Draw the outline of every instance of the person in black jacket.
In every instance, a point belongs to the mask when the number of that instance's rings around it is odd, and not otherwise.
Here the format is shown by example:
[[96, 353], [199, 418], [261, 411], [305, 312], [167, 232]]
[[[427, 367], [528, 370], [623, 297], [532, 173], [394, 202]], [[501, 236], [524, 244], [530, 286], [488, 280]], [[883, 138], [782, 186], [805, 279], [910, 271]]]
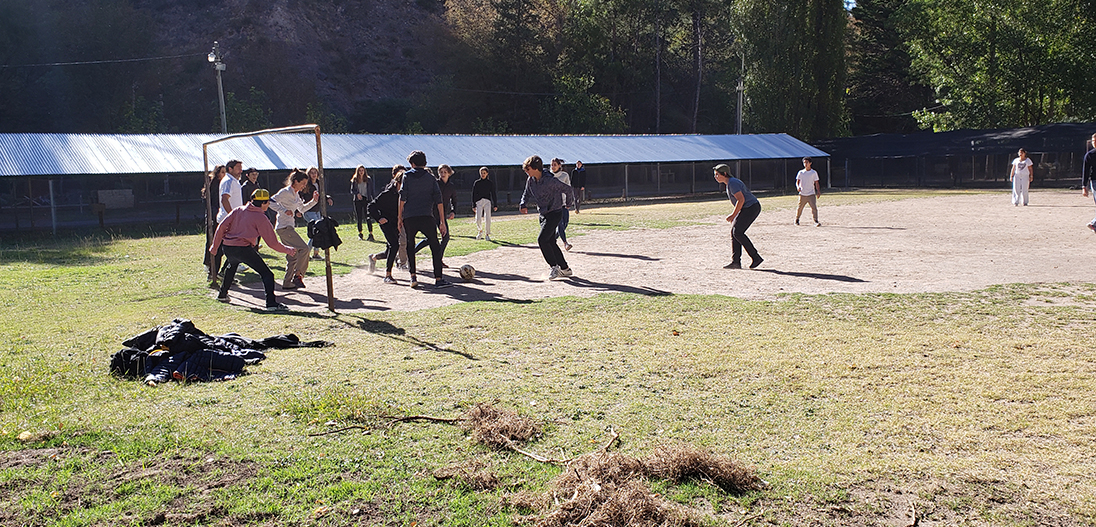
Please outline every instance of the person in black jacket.
[[[439, 217], [436, 208], [434, 211], [434, 217], [441, 233], [440, 245], [442, 256], [447, 246], [450, 238], [447, 220], [454, 218], [457, 205], [455, 186], [449, 180], [454, 172], [450, 166], [446, 164], [442, 164], [437, 168], [438, 176], [437, 181], [441, 192], [443, 208], [442, 217]], [[414, 250], [416, 254], [422, 249], [428, 246], [428, 241], [425, 239], [416, 246]], [[449, 267], [443, 262], [441, 267], [446, 268]], [[445, 229], [441, 229], [443, 222], [445, 225]]]
[[386, 260], [386, 275], [383, 283], [392, 284], [397, 283], [392, 274], [392, 268], [397, 259], [400, 238], [398, 229], [399, 197], [400, 187], [405, 167], [397, 164], [393, 169], [393, 176], [387, 187], [368, 204], [368, 215], [378, 223], [386, 242], [386, 248], [383, 252], [369, 255], [370, 265], [370, 273], [375, 272], [376, 261], [380, 259]]
[[579, 207], [584, 198], [586, 182], [586, 170], [583, 165], [582, 161], [576, 161], [575, 168], [570, 175], [571, 180], [570, 182], [575, 194], [575, 214], [579, 213]]
[[[489, 177], [489, 171], [487, 167], [481, 167], [479, 171], [480, 177], [472, 186], [472, 196], [473, 210], [478, 231], [476, 240], [485, 238], [490, 241], [491, 212], [497, 211], [497, 196], [495, 184]], [[483, 224], [484, 219], [486, 224], [486, 231]]]

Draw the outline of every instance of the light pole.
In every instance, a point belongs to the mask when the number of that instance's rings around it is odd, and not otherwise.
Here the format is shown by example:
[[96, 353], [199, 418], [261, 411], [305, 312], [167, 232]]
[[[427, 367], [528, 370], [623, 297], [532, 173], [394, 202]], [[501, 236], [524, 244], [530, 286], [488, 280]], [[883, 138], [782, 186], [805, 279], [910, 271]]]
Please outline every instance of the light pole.
[[221, 72], [225, 70], [226, 66], [222, 61], [222, 56], [219, 47], [219, 43], [215, 40], [212, 50], [207, 57], [208, 61], [213, 64], [215, 70], [216, 70], [218, 90], [220, 114], [223, 134], [227, 134], [227, 124], [223, 89]]
[[737, 86], [737, 103], [736, 126], [736, 135], [740, 135], [742, 132], [742, 112], [744, 89], [744, 70], [745, 66], [744, 55], [744, 50], [740, 50], [741, 60], [741, 64], [740, 75]]

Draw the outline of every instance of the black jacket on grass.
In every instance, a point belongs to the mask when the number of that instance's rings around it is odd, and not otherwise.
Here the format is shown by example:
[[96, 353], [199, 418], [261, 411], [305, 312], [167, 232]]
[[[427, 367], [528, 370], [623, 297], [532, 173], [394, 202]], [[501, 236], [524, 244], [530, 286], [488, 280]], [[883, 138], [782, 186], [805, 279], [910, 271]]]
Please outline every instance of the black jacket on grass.
[[258, 340], [254, 340], [232, 333], [220, 336], [207, 335], [185, 319], [174, 319], [171, 323], [153, 328], [124, 341], [124, 348], [111, 357], [110, 373], [129, 378], [142, 378], [146, 382], [159, 384], [170, 380], [191, 381], [229, 380], [243, 374], [245, 365], [257, 364], [267, 357], [262, 350], [301, 347], [320, 347], [331, 344], [323, 341], [301, 342], [295, 334], [277, 335]]

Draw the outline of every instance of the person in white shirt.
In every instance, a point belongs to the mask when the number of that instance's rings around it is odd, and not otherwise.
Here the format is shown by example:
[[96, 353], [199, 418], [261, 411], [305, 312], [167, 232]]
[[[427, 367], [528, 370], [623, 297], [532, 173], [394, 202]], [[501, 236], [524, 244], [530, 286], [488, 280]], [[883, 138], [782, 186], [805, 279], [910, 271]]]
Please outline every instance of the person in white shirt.
[[805, 205], [809, 204], [811, 209], [815, 226], [821, 226], [818, 217], [816, 198], [820, 193], [820, 186], [818, 173], [812, 169], [812, 159], [809, 157], [804, 157], [802, 161], [804, 168], [797, 173], [796, 180], [796, 185], [799, 195], [799, 201], [795, 221], [796, 226], [800, 224], [800, 218]]
[[272, 196], [269, 207], [277, 213], [275, 232], [283, 245], [297, 249], [294, 254], [287, 254], [286, 259], [287, 263], [285, 276], [282, 283], [282, 288], [288, 290], [304, 287], [303, 276], [307, 271], [309, 264], [309, 256], [308, 244], [300, 237], [295, 228], [295, 218], [297, 213], [304, 213], [314, 207], [319, 201], [319, 192], [313, 190], [312, 199], [306, 203], [301, 198], [299, 194], [308, 184], [310, 175], [295, 168], [287, 178], [284, 187]]
[[1033, 181], [1033, 162], [1027, 156], [1027, 152], [1024, 148], [1020, 148], [1018, 152], [1018, 157], [1011, 162], [1012, 167], [1010, 173], [1010, 180], [1012, 183], [1012, 202], [1014, 206], [1019, 206], [1022, 201], [1023, 206], [1028, 206], [1028, 191], [1030, 183]]
[[243, 171], [243, 166], [241, 161], [237, 160], [230, 160], [226, 165], [227, 175], [232, 177], [226, 177], [222, 178], [219, 189], [220, 199], [219, 198], [220, 207], [217, 218], [217, 224], [221, 223], [228, 214], [233, 210], [243, 205], [242, 186], [240, 181]]

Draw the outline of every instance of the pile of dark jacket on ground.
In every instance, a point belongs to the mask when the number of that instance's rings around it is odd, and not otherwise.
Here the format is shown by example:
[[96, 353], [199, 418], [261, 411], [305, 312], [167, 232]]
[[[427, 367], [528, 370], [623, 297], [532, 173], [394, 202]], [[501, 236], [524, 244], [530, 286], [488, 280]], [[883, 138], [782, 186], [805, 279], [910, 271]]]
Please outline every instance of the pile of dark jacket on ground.
[[114, 374], [130, 378], [141, 379], [150, 385], [175, 380], [189, 382], [202, 381], [231, 380], [244, 373], [244, 366], [256, 364], [267, 358], [263, 350], [303, 347], [322, 347], [332, 344], [324, 341], [301, 342], [295, 334], [278, 335], [258, 340], [252, 340], [234, 333], [217, 336], [208, 335], [196, 328], [190, 320], [174, 319], [171, 323], [150, 329], [123, 342], [124, 348], [112, 356], [110, 370]]

